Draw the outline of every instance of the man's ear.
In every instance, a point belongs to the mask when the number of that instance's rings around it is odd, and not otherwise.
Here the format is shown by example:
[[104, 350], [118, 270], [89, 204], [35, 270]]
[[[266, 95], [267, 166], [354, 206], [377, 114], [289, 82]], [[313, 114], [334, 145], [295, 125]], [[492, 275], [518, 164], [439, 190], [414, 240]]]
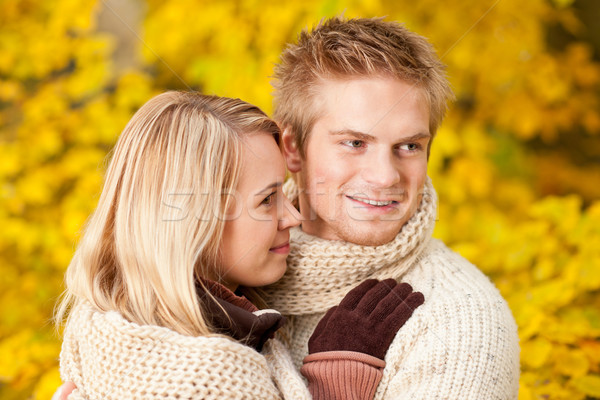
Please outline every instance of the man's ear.
[[292, 173], [298, 173], [301, 169], [301, 157], [300, 152], [296, 145], [294, 138], [290, 131], [289, 126], [283, 130], [282, 135], [282, 149], [283, 155], [285, 159], [288, 170]]

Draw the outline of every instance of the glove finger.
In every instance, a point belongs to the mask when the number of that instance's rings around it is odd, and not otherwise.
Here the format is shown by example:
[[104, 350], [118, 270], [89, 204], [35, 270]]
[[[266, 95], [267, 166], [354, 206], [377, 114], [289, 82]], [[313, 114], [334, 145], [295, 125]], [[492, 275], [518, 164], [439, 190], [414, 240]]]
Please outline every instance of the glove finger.
[[397, 286], [397, 282], [393, 279], [387, 279], [380, 282], [367, 292], [360, 301], [355, 310], [359, 312], [362, 315], [370, 315], [380, 301], [384, 298]]
[[412, 292], [412, 287], [407, 283], [400, 283], [381, 300], [377, 305], [369, 317], [369, 320], [374, 323], [383, 320], [394, 311], [397, 307], [403, 303]]
[[210, 298], [207, 297], [203, 302], [206, 312], [206, 316], [211, 325], [216, 328], [219, 332], [230, 336], [237, 340], [242, 340], [247, 336], [256, 320], [256, 316], [244, 309], [234, 305], [218, 297]]
[[342, 308], [350, 310], [354, 310], [364, 296], [368, 291], [380, 282], [375, 279], [368, 279], [356, 287], [351, 290], [342, 300], [339, 305]]
[[285, 324], [286, 318], [279, 313], [269, 312], [270, 313], [265, 313], [258, 316], [258, 321], [255, 325], [253, 333], [254, 341], [250, 346], [254, 347], [257, 351], [261, 352], [265, 342], [274, 337], [276, 331]]
[[386, 326], [393, 327], [395, 331], [401, 328], [412, 315], [415, 309], [422, 305], [424, 301], [424, 297], [422, 293], [418, 292], [412, 292], [403, 303], [396, 308], [393, 313], [384, 320]]
[[[309, 355], [313, 353], [314, 346], [315, 348], [315, 343], [319, 338], [322, 332], [324, 331], [327, 324], [332, 315], [339, 306], [335, 306], [330, 309], [327, 312], [321, 319], [314, 330], [308, 342]], [[318, 351], [314, 351], [315, 352], [319, 352]]]
[[[274, 326], [278, 328], [282, 326], [285, 319], [280, 313], [276, 312], [266, 312], [260, 313], [254, 312], [253, 314], [257, 317], [257, 321], [253, 324], [253, 329], [263, 327], [270, 329]], [[263, 311], [262, 309], [258, 311]]]

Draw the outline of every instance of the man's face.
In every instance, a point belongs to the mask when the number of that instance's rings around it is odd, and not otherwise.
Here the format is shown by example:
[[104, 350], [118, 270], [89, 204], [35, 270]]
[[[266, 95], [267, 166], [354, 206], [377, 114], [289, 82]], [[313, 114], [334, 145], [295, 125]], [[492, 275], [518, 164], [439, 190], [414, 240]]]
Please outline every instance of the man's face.
[[325, 80], [320, 86], [315, 100], [321, 116], [316, 122], [307, 140], [304, 159], [300, 158], [296, 149], [289, 150], [290, 139], [283, 136], [288, 166], [292, 172], [299, 172], [300, 208], [303, 218], [302, 229], [307, 233], [331, 240], [343, 240], [364, 245], [379, 245], [391, 241], [417, 209], [426, 177], [428, 144], [431, 138], [429, 130], [429, 108], [422, 89], [397, 79], [384, 77], [369, 77], [349, 80]]

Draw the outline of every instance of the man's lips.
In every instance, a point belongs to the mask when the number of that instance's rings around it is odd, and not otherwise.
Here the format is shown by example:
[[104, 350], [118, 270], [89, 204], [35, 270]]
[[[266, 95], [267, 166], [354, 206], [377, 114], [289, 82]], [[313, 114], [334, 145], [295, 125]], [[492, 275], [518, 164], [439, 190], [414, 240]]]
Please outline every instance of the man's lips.
[[290, 245], [289, 247], [289, 242], [286, 242], [282, 244], [271, 248], [270, 247], [269, 251], [272, 252], [279, 254], [285, 254], [289, 253]]
[[365, 204], [367, 206], [380, 207], [384, 207], [396, 205], [400, 202], [399, 201], [390, 199], [370, 199], [365, 197], [355, 196], [350, 196], [345, 196], [351, 200]]

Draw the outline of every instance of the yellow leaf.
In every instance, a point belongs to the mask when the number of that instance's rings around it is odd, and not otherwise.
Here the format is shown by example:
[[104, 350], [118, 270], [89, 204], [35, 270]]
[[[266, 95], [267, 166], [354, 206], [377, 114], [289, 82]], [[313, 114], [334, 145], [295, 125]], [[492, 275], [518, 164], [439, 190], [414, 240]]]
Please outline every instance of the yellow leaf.
[[553, 3], [557, 6], [561, 8], [566, 8], [572, 5], [574, 0], [553, 0]]
[[34, 394], [34, 399], [45, 400], [50, 399], [55, 392], [62, 383], [59, 371], [57, 367], [55, 367], [47, 372], [41, 377], [36, 386]]
[[600, 367], [600, 342], [592, 340], [585, 340], [580, 343], [580, 347], [587, 355], [591, 363]]
[[518, 396], [518, 400], [534, 400], [533, 395], [530, 389], [526, 386], [522, 384], [520, 384]]
[[591, 374], [585, 376], [579, 377], [573, 380], [572, 382], [575, 387], [587, 395], [596, 398], [600, 398], [600, 375]]
[[584, 352], [579, 349], [571, 349], [564, 347], [562, 347], [555, 350], [555, 352], [553, 356], [555, 363], [554, 367], [557, 372], [567, 376], [578, 377], [584, 376], [589, 371], [589, 362]]
[[532, 368], [538, 368], [542, 366], [547, 360], [552, 350], [552, 345], [549, 341], [544, 338], [537, 338], [523, 343], [521, 351], [521, 359], [523, 364], [528, 366]]

